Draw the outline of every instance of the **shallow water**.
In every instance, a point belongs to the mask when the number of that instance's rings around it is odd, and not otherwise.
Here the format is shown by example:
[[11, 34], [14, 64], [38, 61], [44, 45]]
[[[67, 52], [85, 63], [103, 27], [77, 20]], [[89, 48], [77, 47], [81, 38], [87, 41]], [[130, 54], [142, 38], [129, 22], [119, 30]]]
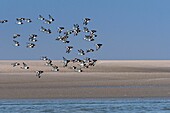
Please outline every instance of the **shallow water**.
[[167, 99], [45, 99], [39, 100], [40, 99], [31, 100], [33, 99], [17, 100], [0, 100], [0, 113], [170, 113], [170, 100], [169, 98]]

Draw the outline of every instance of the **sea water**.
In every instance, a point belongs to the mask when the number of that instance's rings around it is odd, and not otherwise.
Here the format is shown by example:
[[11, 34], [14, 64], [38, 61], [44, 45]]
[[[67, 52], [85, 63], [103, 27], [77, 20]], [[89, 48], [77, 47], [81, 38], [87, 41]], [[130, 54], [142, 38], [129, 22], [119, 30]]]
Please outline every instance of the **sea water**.
[[22, 99], [18, 100], [0, 100], [0, 113], [170, 113], [170, 99], [41, 99], [43, 100], [35, 99], [27, 99], [23, 100]]

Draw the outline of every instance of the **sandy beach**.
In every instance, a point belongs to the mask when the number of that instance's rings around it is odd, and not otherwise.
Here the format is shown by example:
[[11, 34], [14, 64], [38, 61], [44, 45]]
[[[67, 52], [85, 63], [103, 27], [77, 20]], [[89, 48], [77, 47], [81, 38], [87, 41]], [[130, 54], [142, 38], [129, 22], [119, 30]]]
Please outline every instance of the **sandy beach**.
[[[108, 60], [98, 61], [95, 66], [88, 69], [83, 69], [84, 72], [80, 73], [75, 72], [70, 69], [62, 67], [61, 61], [54, 61], [54, 64], [58, 65], [60, 70], [59, 72], [51, 72], [51, 67], [45, 66], [43, 61], [39, 61], [27, 60], [24, 61], [20, 60], [16, 61], [21, 63], [24, 62], [28, 64], [30, 68], [29, 70], [24, 70], [20, 68], [20, 66], [16, 67], [12, 67], [11, 63], [17, 62], [13, 60], [0, 60], [0, 99], [41, 99], [64, 98], [142, 98], [147, 97], [145, 98], [160, 97], [170, 97], [170, 60], [133, 60], [129, 61], [125, 60], [118, 60], [116, 61], [112, 60]], [[35, 70], [43, 70], [44, 72], [41, 78], [37, 78], [35, 75]]]

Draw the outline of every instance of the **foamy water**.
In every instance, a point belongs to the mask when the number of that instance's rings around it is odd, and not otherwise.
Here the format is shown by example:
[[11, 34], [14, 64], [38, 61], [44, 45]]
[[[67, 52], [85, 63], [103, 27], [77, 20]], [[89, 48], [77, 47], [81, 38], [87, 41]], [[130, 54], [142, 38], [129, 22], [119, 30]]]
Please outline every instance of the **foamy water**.
[[170, 113], [170, 99], [53, 99], [35, 100], [27, 99], [25, 100], [0, 100], [0, 113], [114, 113], [162, 113]]

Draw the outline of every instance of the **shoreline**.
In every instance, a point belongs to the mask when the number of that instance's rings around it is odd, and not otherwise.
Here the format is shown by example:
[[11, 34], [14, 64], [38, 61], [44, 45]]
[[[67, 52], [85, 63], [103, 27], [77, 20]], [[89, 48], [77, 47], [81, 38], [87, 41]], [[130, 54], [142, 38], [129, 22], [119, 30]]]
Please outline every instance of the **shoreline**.
[[[25, 61], [30, 66], [30, 70], [23, 70], [18, 67], [14, 68], [9, 64], [16, 61], [10, 60], [12, 61], [7, 61], [0, 61], [0, 99], [105, 99], [109, 98], [113, 99], [126, 98], [170, 98], [170, 60], [163, 61], [159, 60], [149, 61], [114, 61], [100, 61], [93, 67], [89, 69], [84, 69], [84, 72], [78, 73], [66, 68], [63, 68], [60, 61], [54, 61], [55, 64], [58, 65], [62, 72], [51, 72], [51, 67], [45, 66], [43, 61]], [[40, 69], [45, 71], [40, 79], [35, 76], [35, 70]]]
[[170, 100], [170, 97], [127, 97], [129, 98], [124, 97], [120, 97], [112, 98], [107, 97], [105, 98], [9, 98], [1, 99], [0, 97], [0, 101], [14, 101], [12, 100], [16, 101], [15, 100], [19, 101], [26, 100], [26, 101], [29, 100], [27, 101], [31, 100], [29, 101], [43, 100], [41, 101], [46, 100], [144, 100], [142, 99], [147, 100]]

